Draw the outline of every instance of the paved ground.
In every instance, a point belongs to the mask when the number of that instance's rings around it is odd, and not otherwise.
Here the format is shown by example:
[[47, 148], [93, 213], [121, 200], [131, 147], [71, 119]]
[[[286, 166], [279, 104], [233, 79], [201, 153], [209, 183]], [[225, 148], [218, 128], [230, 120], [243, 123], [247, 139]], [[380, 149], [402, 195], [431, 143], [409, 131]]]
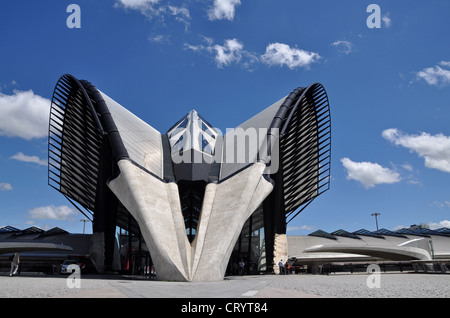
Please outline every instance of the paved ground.
[[10, 277], [5, 273], [0, 273], [0, 298], [12, 297], [17, 298], [53, 298], [57, 297], [70, 298], [241, 298], [303, 298], [316, 297], [361, 298], [386, 297], [409, 298], [450, 298], [450, 274], [445, 274], [387, 273], [380, 273], [379, 281], [371, 280], [372, 284], [379, 283], [379, 288], [369, 288], [366, 281], [372, 277], [365, 273], [351, 274], [313, 275], [293, 275], [279, 276], [271, 275], [226, 277], [224, 281], [214, 282], [196, 282], [188, 283], [130, 279], [124, 276], [109, 276], [81, 275], [80, 288], [68, 288], [66, 276], [58, 275], [43, 275], [28, 273], [24, 273], [19, 276]]

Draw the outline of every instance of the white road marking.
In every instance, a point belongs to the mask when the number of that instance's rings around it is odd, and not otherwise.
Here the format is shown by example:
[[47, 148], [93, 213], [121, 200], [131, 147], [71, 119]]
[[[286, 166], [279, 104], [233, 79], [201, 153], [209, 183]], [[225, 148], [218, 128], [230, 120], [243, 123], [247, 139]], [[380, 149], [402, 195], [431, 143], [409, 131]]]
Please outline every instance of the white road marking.
[[258, 291], [249, 291], [241, 295], [247, 297], [251, 297], [258, 293]]

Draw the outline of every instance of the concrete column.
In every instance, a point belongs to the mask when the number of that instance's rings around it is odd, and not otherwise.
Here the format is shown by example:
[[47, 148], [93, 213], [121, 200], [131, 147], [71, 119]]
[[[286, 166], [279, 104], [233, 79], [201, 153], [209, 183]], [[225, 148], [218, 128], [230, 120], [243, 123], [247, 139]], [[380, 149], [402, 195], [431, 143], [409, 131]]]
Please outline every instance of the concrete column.
[[186, 234], [177, 185], [173, 183], [167, 183], [149, 174], [127, 160], [121, 160], [118, 164], [120, 171], [120, 175], [108, 184], [111, 189], [137, 221], [152, 257], [159, 280], [189, 281], [207, 281], [222, 280], [233, 248], [245, 222], [273, 189], [272, 183], [265, 179], [263, 175], [265, 164], [257, 163], [250, 166], [237, 174], [218, 184], [213, 183], [207, 184], [196, 237], [190, 244]]
[[274, 270], [275, 274], [280, 274], [278, 264], [280, 260], [282, 260], [284, 265], [288, 259], [288, 253], [287, 238], [286, 234], [275, 234], [274, 251], [274, 256], [273, 260], [275, 265], [274, 266]]

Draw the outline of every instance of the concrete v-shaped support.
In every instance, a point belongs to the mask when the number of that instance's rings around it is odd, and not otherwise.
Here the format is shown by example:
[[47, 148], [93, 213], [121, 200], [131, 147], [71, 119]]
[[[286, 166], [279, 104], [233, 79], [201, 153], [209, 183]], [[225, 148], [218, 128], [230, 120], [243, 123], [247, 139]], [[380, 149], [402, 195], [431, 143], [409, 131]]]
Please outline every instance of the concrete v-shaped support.
[[262, 163], [254, 163], [233, 176], [219, 183], [209, 183], [206, 187], [197, 233], [194, 241], [190, 244], [187, 237], [176, 183], [165, 182], [153, 176], [128, 160], [120, 160], [118, 164], [120, 172], [119, 176], [110, 181], [108, 185], [112, 191], [137, 221], [150, 252], [159, 280], [184, 281], [214, 281], [223, 280], [230, 256], [245, 222], [258, 207], [273, 189], [273, 185], [263, 174], [266, 165]]

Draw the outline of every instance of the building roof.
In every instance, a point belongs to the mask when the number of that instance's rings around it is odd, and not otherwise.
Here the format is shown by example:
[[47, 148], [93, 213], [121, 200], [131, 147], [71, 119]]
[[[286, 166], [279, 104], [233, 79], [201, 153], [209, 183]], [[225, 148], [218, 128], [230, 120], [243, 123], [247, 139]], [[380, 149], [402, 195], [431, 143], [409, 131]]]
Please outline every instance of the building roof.
[[[85, 80], [79, 80], [69, 74], [64, 74], [55, 86], [50, 113], [49, 136], [49, 185], [60, 192], [91, 221], [96, 208], [97, 192], [103, 190], [99, 179], [100, 163], [111, 159], [103, 144], [110, 145], [115, 161], [127, 159], [147, 173], [165, 182], [179, 181], [172, 157], [176, 151], [190, 147], [204, 153], [214, 154], [215, 161], [191, 168], [190, 181], [203, 180], [223, 182], [249, 165], [261, 162], [266, 163], [265, 175], [275, 175], [279, 165], [283, 168], [279, 186], [283, 188], [282, 200], [287, 223], [294, 218], [319, 195], [329, 189], [331, 161], [331, 118], [327, 93], [321, 84], [315, 83], [307, 87], [298, 87], [286, 97], [276, 102], [242, 124], [223, 135], [220, 142], [211, 125], [193, 110], [166, 133], [162, 134]], [[258, 132], [256, 145], [238, 147], [235, 143], [227, 142], [235, 139], [237, 131], [249, 128]], [[184, 132], [188, 129], [189, 121], [196, 124], [190, 126], [200, 133], [200, 138], [190, 140]], [[237, 154], [235, 147], [239, 148], [239, 156], [232, 163], [224, 162], [227, 153]], [[109, 143], [105, 142], [104, 135], [108, 137]], [[240, 157], [246, 157], [242, 163]], [[189, 168], [183, 165], [183, 171]], [[257, 129], [265, 129], [264, 133]]]
[[45, 236], [55, 235], [64, 234], [70, 234], [67, 231], [58, 227], [53, 227], [55, 228], [51, 228], [51, 229], [39, 234], [40, 237]]
[[[329, 233], [322, 230], [318, 230], [306, 236], [288, 236], [288, 241], [289, 257], [295, 260], [297, 265], [319, 262], [325, 263], [334, 262], [375, 261], [382, 260], [395, 261], [440, 259], [448, 259], [450, 254], [449, 248], [450, 240], [450, 228], [442, 228], [433, 230], [419, 227], [412, 227], [412, 228], [393, 231], [382, 229], [375, 231], [370, 231], [366, 229], [361, 229], [350, 233], [342, 229], [337, 230]], [[351, 239], [357, 237], [361, 239]], [[433, 244], [429, 245], [432, 240]]]
[[10, 226], [0, 227], [0, 254], [5, 254], [18, 251], [25, 252], [27, 257], [31, 255], [60, 255], [66, 255], [67, 253], [79, 255], [89, 255], [92, 238], [92, 234], [80, 234], [70, 233], [62, 228], [56, 227], [46, 230], [40, 228], [36, 226], [32, 226], [24, 229], [20, 229]]
[[331, 235], [338, 236], [346, 237], [356, 239], [361, 239], [361, 238], [354, 234], [349, 232], [342, 229], [339, 229], [339, 230], [332, 232]]
[[416, 236], [425, 237], [429, 238], [431, 235], [446, 236], [450, 237], [450, 228], [442, 228], [434, 230], [429, 229], [425, 228], [418, 227], [416, 228], [403, 228], [399, 230], [393, 231], [388, 230], [384, 228], [380, 229], [376, 231], [370, 231], [366, 229], [361, 229], [353, 232], [349, 232], [345, 230], [341, 229], [334, 231], [330, 233], [324, 231], [320, 229], [307, 235], [312, 236], [316, 236], [336, 240], [338, 236], [356, 239], [361, 239], [360, 235], [361, 236], [367, 236], [376, 238], [385, 239], [385, 236], [389, 236], [401, 238], [408, 238], [407, 235], [411, 235]]
[[381, 235], [374, 232], [372, 232], [366, 229], [361, 229], [357, 231], [355, 231], [352, 233], [357, 235], [364, 236], [368, 236], [378, 238], [384, 239], [385, 238]]
[[4, 254], [18, 252], [42, 251], [60, 251], [69, 252], [73, 251], [73, 247], [61, 244], [45, 242], [24, 242], [20, 241], [18, 242], [10, 241], [8, 242], [0, 242], [0, 254]]
[[428, 237], [429, 239], [430, 235], [428, 233], [424, 233], [423, 229], [413, 229], [403, 228], [401, 229], [396, 231], [397, 233], [409, 235], [419, 236], [424, 237]]
[[0, 233], [10, 233], [19, 232], [22, 231], [14, 227], [10, 226], [4, 226], [0, 228]]
[[309, 236], [314, 236], [321, 237], [334, 240], [337, 240], [337, 238], [331, 234], [319, 229], [314, 232], [309, 234]]
[[450, 234], [450, 228], [438, 228], [440, 229], [436, 229], [435, 231], [440, 233], [449, 234]]
[[397, 232], [391, 231], [384, 228], [378, 230], [373, 232], [373, 233], [378, 234], [385, 236], [390, 236], [402, 238], [407, 238], [406, 236]]
[[42, 229], [36, 226], [32, 226], [28, 228], [24, 229], [20, 229], [10, 226], [4, 226], [0, 228], [0, 234], [3, 234], [3, 237], [7, 236], [8, 237], [17, 237], [29, 235], [34, 235], [34, 238], [36, 238], [54, 235], [65, 234], [69, 234], [69, 232], [65, 230], [58, 227], [50, 228], [52, 229], [46, 230]]

